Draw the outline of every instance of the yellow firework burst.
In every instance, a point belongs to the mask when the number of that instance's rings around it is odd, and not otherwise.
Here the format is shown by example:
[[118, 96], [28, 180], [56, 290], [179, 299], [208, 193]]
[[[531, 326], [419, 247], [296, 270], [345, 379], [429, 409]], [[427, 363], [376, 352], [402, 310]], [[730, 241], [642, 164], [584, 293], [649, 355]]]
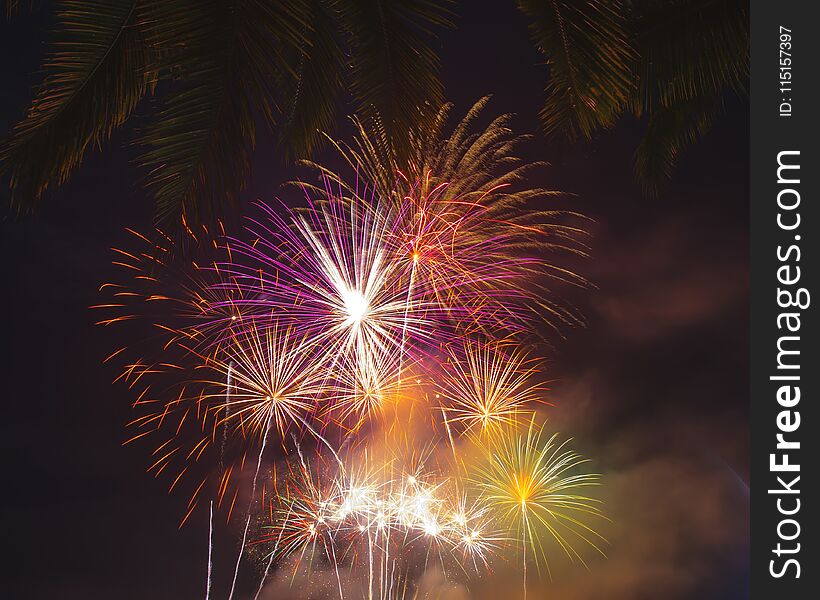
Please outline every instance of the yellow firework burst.
[[592, 522], [603, 518], [599, 501], [585, 494], [585, 489], [600, 485], [600, 475], [583, 471], [588, 460], [567, 447], [570, 439], [559, 441], [558, 434], [546, 435], [543, 425], [538, 425], [533, 418], [526, 426], [519, 428], [509, 427], [498, 437], [473, 477], [482, 494], [499, 518], [515, 529], [522, 545], [524, 565], [528, 562], [528, 551], [535, 565], [545, 564], [549, 570], [545, 545], [548, 538], [554, 539], [570, 559], [586, 564], [576, 545], [580, 542], [602, 553], [601, 544], [606, 541], [593, 527]]

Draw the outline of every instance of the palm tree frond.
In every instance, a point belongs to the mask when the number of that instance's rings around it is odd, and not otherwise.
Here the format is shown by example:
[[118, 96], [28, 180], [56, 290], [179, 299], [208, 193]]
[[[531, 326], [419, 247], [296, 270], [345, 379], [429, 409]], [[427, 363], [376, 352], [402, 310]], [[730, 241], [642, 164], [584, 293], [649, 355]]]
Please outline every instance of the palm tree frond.
[[4, 16], [6, 19], [10, 19], [23, 11], [32, 11], [36, 4], [38, 4], [37, 0], [3, 0], [0, 3], [0, 15]]
[[661, 106], [655, 109], [650, 116], [646, 132], [636, 151], [634, 167], [636, 178], [648, 197], [657, 197], [665, 184], [671, 177], [673, 168], [680, 152], [686, 145], [693, 144], [709, 131], [715, 116], [721, 108], [720, 103], [712, 99], [697, 98], [686, 102], [681, 102], [669, 107]]
[[310, 15], [305, 30], [305, 45], [300, 48], [295, 48], [289, 60], [295, 64], [291, 70], [296, 76], [288, 76], [281, 84], [282, 94], [286, 99], [283, 103], [283, 119], [279, 126], [279, 135], [285, 160], [296, 156], [303, 157], [311, 155], [324, 140], [321, 132], [332, 130], [336, 114], [338, 98], [343, 88], [343, 74], [346, 67], [344, 49], [341, 44], [338, 23], [339, 10], [334, 0], [307, 0], [305, 4]]
[[451, 1], [444, 0], [356, 0], [347, 4], [342, 14], [350, 36], [352, 71], [351, 87], [359, 116], [365, 121], [377, 119], [388, 136], [399, 139], [418, 126], [421, 111], [426, 104], [441, 105], [443, 88], [437, 76], [440, 61], [433, 47], [437, 30], [452, 25]]
[[550, 77], [546, 88], [547, 98], [541, 113], [542, 122], [547, 133], [559, 132], [571, 138], [581, 136], [590, 137], [595, 128], [612, 126], [632, 94], [633, 80], [631, 70], [634, 54], [627, 32], [623, 2], [619, 0], [518, 0], [518, 8], [529, 18], [532, 39], [546, 59], [550, 70]]
[[722, 95], [728, 90], [744, 94], [749, 73], [749, 54], [748, 3], [743, 0], [675, 0], [658, 4], [649, 0], [633, 2], [632, 24], [636, 46], [640, 52], [635, 70], [638, 79], [637, 96], [632, 106], [637, 115], [651, 110], [655, 104], [670, 106], [677, 102], [685, 103], [693, 99]]
[[136, 25], [141, 6], [138, 0], [89, 1], [65, 0], [58, 6], [56, 39], [43, 67], [45, 78], [29, 108], [26, 117], [15, 126], [9, 138], [0, 149], [0, 170], [9, 176], [12, 203], [20, 208], [29, 207], [50, 187], [62, 184], [83, 159], [89, 148], [101, 145], [130, 114], [155, 80], [151, 68], [153, 53], [144, 42], [143, 32]]
[[271, 126], [279, 110], [275, 103], [276, 93], [273, 84], [284, 76], [276, 69], [287, 46], [300, 44], [306, 21], [300, 3], [268, 3], [263, 0], [155, 1], [146, 21], [152, 43], [166, 50], [161, 69], [174, 77], [172, 93], [167, 95], [154, 120], [137, 140], [145, 149], [138, 161], [147, 169], [146, 185], [154, 197], [159, 222], [181, 217], [193, 223], [218, 218], [226, 204], [235, 203], [250, 170], [258, 119]]

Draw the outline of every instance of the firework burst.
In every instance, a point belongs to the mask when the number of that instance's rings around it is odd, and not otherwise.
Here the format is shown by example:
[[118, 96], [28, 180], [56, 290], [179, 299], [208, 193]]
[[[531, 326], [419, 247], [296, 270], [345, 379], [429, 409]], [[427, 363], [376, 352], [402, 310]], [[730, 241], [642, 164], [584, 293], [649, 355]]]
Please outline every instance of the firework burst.
[[[425, 116], [426, 127], [408, 137], [401, 156], [379, 126], [355, 121], [358, 133], [352, 146], [333, 142], [343, 159], [365, 180], [372, 183], [381, 205], [391, 212], [393, 223], [390, 229], [397, 251], [395, 256], [406, 272], [413, 273], [428, 301], [436, 301], [442, 309], [452, 311], [462, 330], [473, 328], [483, 331], [525, 333], [535, 320], [554, 326], [581, 322], [580, 314], [564, 305], [553, 292], [550, 283], [586, 286], [584, 278], [557, 262], [545, 261], [545, 257], [586, 256], [585, 217], [577, 213], [542, 209], [545, 202], [561, 193], [526, 184], [532, 173], [546, 165], [525, 162], [515, 152], [529, 137], [515, 134], [509, 127], [512, 115], [500, 115], [483, 128], [477, 125], [490, 98], [485, 97], [475, 104], [447, 136], [451, 104]], [[313, 165], [328, 177], [337, 178], [331, 171], [319, 165]]]
[[354, 459], [326, 461], [319, 454], [311, 464], [300, 454], [298, 463], [291, 464], [266, 533], [254, 543], [268, 546], [270, 560], [294, 557], [297, 570], [321, 556], [338, 571], [339, 566], [347, 564], [366, 574], [370, 591], [381, 598], [392, 597], [398, 582], [406, 578], [414, 559], [422, 564], [448, 564], [467, 573], [469, 565], [475, 573], [487, 566], [489, 557], [502, 541], [493, 529], [487, 506], [479, 497], [472, 498], [460, 490], [458, 480], [444, 475], [440, 467], [428, 465], [421, 455], [408, 463], [397, 456], [386, 460], [374, 459], [364, 452]]
[[585, 494], [586, 489], [600, 485], [600, 476], [582, 470], [588, 460], [567, 447], [570, 440], [559, 441], [558, 434], [546, 435], [543, 427], [533, 419], [523, 429], [511, 427], [494, 442], [485, 460], [476, 470], [474, 480], [500, 519], [517, 530], [517, 538], [521, 540], [525, 569], [529, 554], [536, 565], [547, 564], [543, 559], [548, 555], [545, 549], [546, 538], [552, 538], [570, 559], [586, 564], [575, 544], [581, 541], [603, 554], [600, 546], [605, 540], [587, 523], [590, 518], [599, 519], [603, 517], [600, 508], [600, 502]]
[[[259, 214], [238, 238], [187, 230], [186, 247], [200, 248], [208, 258], [199, 262], [181, 259], [173, 239], [159, 232], [152, 238], [139, 236], [141, 251], [117, 251], [117, 262], [132, 279], [102, 286], [111, 299], [95, 308], [109, 311], [99, 323], [109, 325], [145, 317], [161, 339], [147, 353], [131, 358], [132, 347], [119, 349], [111, 358], [125, 359], [121, 377], [137, 394], [131, 440], [154, 439], [150, 473], [172, 473], [171, 489], [188, 477], [194, 486], [183, 523], [208, 494], [210, 514], [226, 506], [230, 522], [242, 480], [251, 483], [240, 548], [233, 575], [232, 597], [247, 544], [263, 549], [266, 577], [275, 562], [291, 558], [300, 569], [318, 557], [334, 567], [341, 596], [340, 564], [365, 574], [369, 598], [395, 598], [412, 589], [413, 575], [432, 565], [466, 576], [491, 569], [494, 557], [510, 548], [522, 548], [525, 588], [527, 563], [545, 564], [550, 539], [571, 559], [583, 561], [579, 542], [600, 551], [601, 541], [592, 524], [602, 516], [597, 502], [582, 491], [598, 484], [599, 476], [585, 472], [586, 461], [536, 423], [535, 407], [545, 405], [543, 378], [526, 347], [539, 347], [532, 334], [540, 324], [578, 323], [578, 316], [555, 299], [549, 282], [584, 286], [584, 279], [544, 256], [586, 254], [579, 215], [539, 209], [552, 192], [525, 184], [532, 165], [519, 160], [511, 150], [523, 139], [509, 131], [507, 115], [474, 132], [474, 124], [486, 102], [482, 99], [446, 139], [443, 134], [449, 107], [433, 115], [424, 134], [410, 134], [410, 155], [399, 161], [389, 143], [361, 125], [354, 147], [336, 146], [357, 170], [356, 185], [321, 167], [320, 185], [303, 185], [308, 204], [298, 209], [258, 204]], [[249, 540], [258, 487], [271, 503], [266, 532]], [[263, 465], [276, 462], [282, 451], [290, 455], [284, 475], [269, 481]]]
[[232, 325], [231, 333], [220, 350], [203, 358], [203, 367], [212, 371], [215, 379], [201, 381], [214, 387], [214, 392], [200, 395], [200, 399], [214, 415], [215, 428], [225, 427], [243, 436], [263, 437], [274, 425], [282, 436], [292, 426], [300, 427], [323, 399], [326, 387], [324, 379], [318, 372], [311, 340], [303, 336], [299, 337], [289, 328], [284, 329], [275, 321], [271, 323], [266, 320], [250, 319], [248, 323], [243, 322]]
[[532, 412], [534, 403], [542, 400], [543, 385], [534, 381], [537, 371], [523, 350], [510, 343], [483, 343], [467, 341], [458, 352], [452, 349], [438, 386], [439, 396], [442, 400], [442, 409], [448, 422], [463, 426], [465, 434], [476, 433], [496, 434], [505, 426], [517, 423], [523, 414]]
[[388, 239], [388, 216], [359, 195], [348, 198], [335, 195], [328, 181], [327, 198], [312, 205], [310, 210], [297, 212], [287, 211], [290, 220], [285, 221], [271, 207], [261, 206], [267, 222], [254, 221], [249, 228], [251, 243], [235, 242], [236, 251], [245, 255], [255, 267], [249, 272], [246, 266], [234, 263], [224, 267], [238, 275], [252, 298], [247, 304], [254, 310], [275, 311], [330, 351], [361, 368], [375, 369], [380, 354], [401, 351], [406, 339], [429, 336], [429, 324], [425, 318], [426, 307], [412, 294], [412, 284], [402, 276], [392, 254]]

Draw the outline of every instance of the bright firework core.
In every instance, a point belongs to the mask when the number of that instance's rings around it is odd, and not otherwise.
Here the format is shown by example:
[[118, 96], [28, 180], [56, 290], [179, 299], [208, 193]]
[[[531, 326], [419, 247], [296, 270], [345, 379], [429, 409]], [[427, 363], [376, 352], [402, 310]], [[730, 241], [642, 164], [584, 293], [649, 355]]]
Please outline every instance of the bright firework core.
[[347, 316], [347, 320], [346, 325], [350, 326], [359, 325], [367, 315], [369, 311], [369, 303], [362, 293], [354, 289], [348, 289], [343, 295], [343, 300], [345, 309]]

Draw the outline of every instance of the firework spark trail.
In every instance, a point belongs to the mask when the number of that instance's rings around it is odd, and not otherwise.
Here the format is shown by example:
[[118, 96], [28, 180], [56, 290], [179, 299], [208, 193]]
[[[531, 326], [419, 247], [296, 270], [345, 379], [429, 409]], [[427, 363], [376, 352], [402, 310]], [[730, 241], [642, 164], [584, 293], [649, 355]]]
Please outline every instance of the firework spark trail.
[[400, 383], [406, 342], [408, 321], [414, 282], [415, 280], [417, 259], [414, 254], [413, 260], [413, 264], [410, 275], [407, 291], [407, 296], [405, 302], [404, 318], [401, 335], [401, 342], [399, 354], [399, 369], [398, 374]]
[[273, 407], [271, 407], [262, 440], [255, 471], [251, 491], [251, 495], [247, 510], [247, 515], [242, 537], [240, 549], [237, 559], [231, 589], [229, 595], [228, 600], [232, 600], [234, 593], [239, 571], [240, 564], [244, 551], [245, 547], [252, 514], [251, 510], [256, 498], [256, 489], [263, 456], [274, 413]]
[[229, 361], [228, 366], [226, 380], [225, 403], [225, 417], [222, 428], [222, 435], [220, 444], [219, 463], [219, 467], [220, 477], [224, 475], [224, 464], [225, 450], [227, 442], [228, 430], [228, 423], [230, 418], [231, 400], [230, 396], [232, 387], [233, 361]]
[[336, 554], [335, 548], [331, 543], [332, 561], [333, 564], [338, 586], [340, 600], [343, 600], [344, 596], [343, 592], [342, 587], [341, 577], [339, 571], [339, 563]]
[[[224, 473], [224, 457], [227, 438], [227, 434], [228, 426], [227, 419], [230, 415], [230, 396], [232, 384], [232, 378], [233, 362], [229, 360], [226, 381], [225, 401], [226, 419], [224, 425], [223, 423], [219, 459], [219, 464], [220, 478]], [[207, 579], [206, 596], [205, 600], [209, 600], [212, 581], [212, 562], [213, 540], [213, 499], [209, 503], [209, 538]]]
[[209, 526], [208, 549], [207, 578], [205, 600], [209, 600], [210, 596], [212, 579], [212, 562], [213, 540], [213, 500], [211, 500], [209, 504]]
[[[254, 598], [254, 600], [258, 600], [269, 574], [270, 569], [272, 566], [277, 555], [278, 550], [284, 530], [280, 530], [279, 534], [276, 539], [275, 543], [271, 552]], [[286, 514], [285, 519], [289, 518], [290, 514]]]

